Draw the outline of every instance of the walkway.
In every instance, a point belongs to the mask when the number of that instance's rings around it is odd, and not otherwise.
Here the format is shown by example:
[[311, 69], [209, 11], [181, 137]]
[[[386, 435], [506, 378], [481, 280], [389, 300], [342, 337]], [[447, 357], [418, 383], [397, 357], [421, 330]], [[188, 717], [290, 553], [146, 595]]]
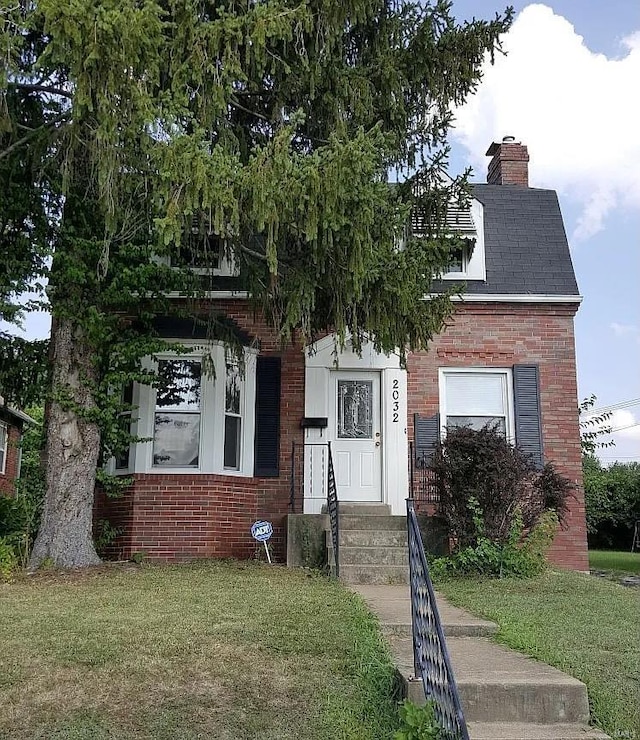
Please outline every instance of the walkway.
[[[553, 668], [493, 642], [489, 639], [497, 630], [496, 624], [475, 617], [451, 605], [438, 594], [438, 605], [471, 740], [608, 740], [608, 735], [588, 726], [589, 713], [586, 687], [581, 682]], [[352, 585], [352, 589], [361, 595], [379, 619], [399, 671], [404, 679], [408, 697], [417, 702], [424, 701], [421, 683], [413, 678], [413, 660], [409, 587], [405, 585], [382, 586]]]

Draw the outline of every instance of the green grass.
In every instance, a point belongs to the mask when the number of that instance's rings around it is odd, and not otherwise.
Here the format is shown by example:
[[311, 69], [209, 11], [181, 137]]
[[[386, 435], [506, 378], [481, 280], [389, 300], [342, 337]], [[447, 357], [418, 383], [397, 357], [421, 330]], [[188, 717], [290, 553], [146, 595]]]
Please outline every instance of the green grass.
[[607, 551], [589, 550], [589, 564], [591, 569], [601, 571], [606, 571], [618, 574], [640, 575], [640, 552]]
[[375, 622], [359, 598], [347, 591], [340, 583], [299, 571], [257, 564], [209, 563], [178, 566], [107, 567], [81, 574], [43, 574], [0, 586], [0, 738], [6, 740], [149, 740], [244, 739], [377, 740], [390, 737], [397, 721], [393, 667]]
[[460, 579], [437, 583], [438, 589], [455, 604], [499, 623], [498, 641], [557, 667], [585, 682], [588, 688], [593, 721], [612, 737], [640, 737], [640, 625], [640, 590], [624, 587], [610, 581], [579, 573], [550, 571], [535, 579], [514, 579], [490, 580]]

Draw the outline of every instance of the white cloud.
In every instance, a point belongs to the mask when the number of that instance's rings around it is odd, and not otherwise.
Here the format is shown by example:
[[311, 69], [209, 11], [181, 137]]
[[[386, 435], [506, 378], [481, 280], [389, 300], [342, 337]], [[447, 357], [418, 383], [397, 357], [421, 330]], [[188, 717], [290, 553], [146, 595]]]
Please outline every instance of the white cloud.
[[616, 336], [621, 337], [629, 335], [634, 335], [638, 334], [639, 330], [638, 326], [627, 324], [621, 324], [616, 322], [612, 322], [610, 326]]
[[508, 56], [497, 56], [495, 66], [485, 64], [483, 80], [476, 94], [456, 112], [457, 124], [453, 134], [469, 151], [477, 173], [486, 173], [487, 160], [484, 154], [490, 143], [511, 134], [529, 147], [531, 186], [554, 188], [577, 201], [583, 209], [572, 237], [575, 241], [585, 240], [603, 228], [603, 222], [615, 207], [640, 209], [640, 103], [637, 92], [640, 75], [640, 29], [623, 40], [624, 54], [617, 60], [590, 51], [569, 21], [542, 4], [532, 4], [522, 10], [502, 43]]

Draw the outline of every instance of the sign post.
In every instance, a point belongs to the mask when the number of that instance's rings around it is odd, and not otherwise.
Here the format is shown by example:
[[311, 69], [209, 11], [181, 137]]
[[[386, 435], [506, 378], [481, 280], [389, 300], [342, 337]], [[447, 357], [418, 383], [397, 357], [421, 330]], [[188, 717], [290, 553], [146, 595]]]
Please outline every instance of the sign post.
[[263, 542], [269, 564], [272, 563], [267, 542], [271, 537], [273, 533], [273, 528], [271, 523], [267, 521], [259, 520], [254, 522], [251, 528], [251, 533], [254, 539], [259, 542]]

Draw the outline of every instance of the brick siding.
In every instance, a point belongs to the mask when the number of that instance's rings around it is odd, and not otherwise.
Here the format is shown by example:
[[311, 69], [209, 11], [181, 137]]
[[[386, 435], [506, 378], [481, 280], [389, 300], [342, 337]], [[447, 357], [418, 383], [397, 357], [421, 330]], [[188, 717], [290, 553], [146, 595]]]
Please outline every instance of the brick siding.
[[577, 405], [577, 389], [573, 322], [574, 306], [511, 304], [490, 305], [468, 304], [457, 312], [445, 331], [435, 339], [429, 352], [412, 355], [408, 362], [408, 378], [409, 438], [413, 439], [413, 413], [428, 415], [437, 414], [439, 405], [438, 369], [449, 367], [485, 367], [508, 368], [513, 364], [539, 364], [540, 378], [543, 444], [545, 460], [551, 463], [576, 486], [566, 529], [559, 532], [550, 552], [550, 560], [563, 567], [581, 570], [588, 570], [580, 439]]
[[[259, 339], [262, 354], [276, 354], [282, 357], [280, 476], [276, 478], [251, 478], [210, 474], [138, 474], [124, 498], [108, 501], [98, 493], [96, 518], [105, 518], [123, 531], [110, 550], [113, 556], [128, 557], [139, 550], [156, 559], [186, 559], [196, 557], [251, 557], [256, 548], [248, 530], [253, 520], [264, 517], [274, 523], [273, 550], [277, 559], [285, 559], [285, 523], [289, 499], [289, 471], [292, 442], [304, 440], [299, 424], [304, 414], [304, 355], [299, 346], [280, 349], [276, 337], [260, 316], [255, 316], [246, 300], [221, 302], [219, 307], [245, 331]], [[468, 304], [460, 307], [447, 329], [434, 340], [429, 352], [411, 355], [408, 365], [408, 433], [411, 440], [413, 412], [429, 415], [438, 412], [438, 367], [508, 367], [521, 363], [537, 363], [540, 368], [542, 419], [545, 458], [576, 485], [576, 497], [571, 504], [567, 529], [558, 533], [550, 554], [551, 561], [566, 568], [588, 570], [578, 413], [573, 325], [574, 305]]]

